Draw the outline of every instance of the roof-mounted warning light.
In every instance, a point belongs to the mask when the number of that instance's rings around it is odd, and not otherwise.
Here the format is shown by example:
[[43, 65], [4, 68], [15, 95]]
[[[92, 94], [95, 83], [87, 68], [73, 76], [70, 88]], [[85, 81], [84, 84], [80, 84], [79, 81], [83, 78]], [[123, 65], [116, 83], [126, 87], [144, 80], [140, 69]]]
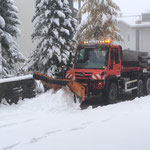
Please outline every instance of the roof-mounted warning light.
[[84, 44], [89, 44], [89, 41], [83, 41]]
[[83, 41], [82, 41], [79, 43], [85, 45], [92, 44], [111, 44], [112, 42], [112, 40], [110, 39], [103, 39], [105, 40], [96, 41], [98, 40], [92, 41], [87, 41], [89, 40]]
[[108, 39], [104, 39], [106, 40], [102, 40], [101, 39], [100, 44], [111, 44], [112, 42], [112, 40]]

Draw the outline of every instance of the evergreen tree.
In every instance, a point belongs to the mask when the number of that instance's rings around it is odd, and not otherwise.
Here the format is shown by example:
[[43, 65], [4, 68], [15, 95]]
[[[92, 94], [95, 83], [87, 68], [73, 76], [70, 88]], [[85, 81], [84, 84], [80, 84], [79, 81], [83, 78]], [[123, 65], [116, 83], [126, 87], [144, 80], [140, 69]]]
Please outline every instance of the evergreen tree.
[[1, 74], [3, 74], [2, 65], [2, 53], [1, 42], [1, 38], [3, 35], [3, 29], [5, 26], [5, 22], [2, 16], [0, 16], [0, 79], [1, 79], [3, 75]]
[[29, 70], [36, 71], [47, 74], [51, 76], [55, 76], [58, 69], [59, 71], [62, 65], [69, 65], [71, 61], [69, 60], [69, 56], [73, 53], [74, 49], [75, 39], [74, 41], [73, 37], [76, 31], [77, 24], [77, 20], [72, 17], [72, 11], [70, 10], [68, 0], [36, 0], [36, 7], [35, 16], [33, 17], [33, 21], [35, 24], [35, 29], [32, 35], [32, 39], [35, 40], [39, 39], [38, 40], [39, 42], [31, 57], [29, 58], [27, 62], [30, 62], [28, 68]]
[[3, 26], [0, 26], [1, 37], [2, 55], [1, 53], [2, 57], [3, 72], [6, 73], [6, 72], [9, 74], [15, 74], [17, 71], [18, 70], [17, 65], [18, 62], [23, 62], [24, 60], [24, 59], [23, 55], [19, 51], [19, 47], [17, 43], [15, 42], [14, 38], [17, 38], [20, 33], [20, 31], [18, 27], [17, 27], [20, 23], [18, 17], [18, 10], [15, 5], [13, 0], [0, 0], [0, 8], [1, 24], [3, 24]]
[[88, 14], [88, 16], [87, 20], [82, 23], [78, 31], [78, 37], [81, 39], [92, 39], [101, 40], [101, 39], [109, 37], [110, 38], [113, 40], [117, 40], [118, 41], [122, 40], [121, 35], [120, 37], [118, 26], [117, 28], [117, 23], [116, 16], [118, 15], [118, 11], [121, 9], [111, 0], [83, 0], [84, 3], [80, 10], [79, 15], [86, 14]]

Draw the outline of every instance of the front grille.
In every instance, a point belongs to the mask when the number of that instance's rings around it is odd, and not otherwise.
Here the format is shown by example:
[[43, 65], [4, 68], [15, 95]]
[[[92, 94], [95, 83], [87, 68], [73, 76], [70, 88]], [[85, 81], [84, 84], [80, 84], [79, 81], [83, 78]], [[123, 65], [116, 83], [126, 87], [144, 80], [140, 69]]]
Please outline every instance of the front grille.
[[88, 83], [88, 79], [78, 79], [76, 80], [80, 83]]
[[77, 79], [89, 79], [91, 77], [92, 73], [86, 72], [76, 72], [75, 75]]

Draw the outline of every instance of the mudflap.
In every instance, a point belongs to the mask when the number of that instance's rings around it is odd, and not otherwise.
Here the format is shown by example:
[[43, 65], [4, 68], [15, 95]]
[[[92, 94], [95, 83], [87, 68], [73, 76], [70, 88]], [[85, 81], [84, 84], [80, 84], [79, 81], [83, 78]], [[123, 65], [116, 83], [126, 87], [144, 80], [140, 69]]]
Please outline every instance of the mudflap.
[[58, 79], [52, 78], [46, 75], [36, 72], [33, 74], [33, 78], [36, 80], [41, 80], [42, 83], [46, 89], [51, 89], [58, 90], [62, 88], [62, 86], [68, 86], [72, 92], [76, 95], [81, 98], [81, 104], [84, 100], [85, 102], [85, 87], [83, 86], [79, 83], [77, 81], [64, 79]]

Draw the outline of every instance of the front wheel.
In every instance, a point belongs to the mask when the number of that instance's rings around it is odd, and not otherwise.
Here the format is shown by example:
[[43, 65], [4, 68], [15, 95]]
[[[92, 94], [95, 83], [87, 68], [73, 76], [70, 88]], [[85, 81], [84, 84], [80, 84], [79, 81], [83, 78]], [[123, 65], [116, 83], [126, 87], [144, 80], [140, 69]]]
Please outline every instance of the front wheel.
[[140, 97], [144, 95], [144, 85], [142, 80], [139, 80], [138, 82], [137, 89], [132, 91], [132, 94], [135, 96]]
[[111, 83], [108, 88], [108, 91], [106, 93], [107, 102], [110, 104], [116, 103], [118, 98], [118, 89], [116, 84], [115, 83]]

